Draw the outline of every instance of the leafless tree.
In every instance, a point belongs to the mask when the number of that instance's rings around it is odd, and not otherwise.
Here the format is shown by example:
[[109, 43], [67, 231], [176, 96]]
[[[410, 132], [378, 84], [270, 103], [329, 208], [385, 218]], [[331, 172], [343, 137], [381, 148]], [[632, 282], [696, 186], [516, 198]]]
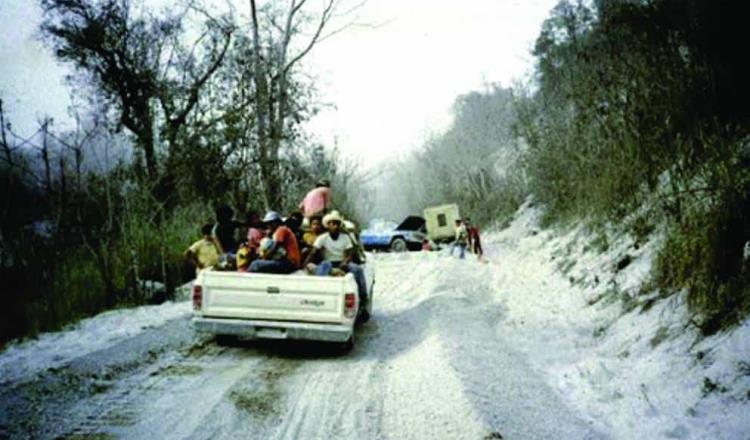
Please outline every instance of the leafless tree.
[[260, 11], [255, 0], [250, 0], [253, 45], [252, 58], [256, 120], [255, 128], [258, 147], [258, 161], [263, 187], [264, 203], [269, 208], [279, 209], [283, 204], [283, 196], [280, 187], [281, 183], [279, 162], [281, 149], [287, 136], [292, 112], [290, 105], [291, 92], [290, 87], [292, 73], [299, 62], [323, 39], [338, 31], [333, 30], [327, 34], [324, 32], [339, 13], [340, 0], [327, 0], [317, 3], [321, 7], [314, 16], [306, 11], [313, 2], [306, 0], [289, 0], [286, 8], [282, 9], [266, 8]]

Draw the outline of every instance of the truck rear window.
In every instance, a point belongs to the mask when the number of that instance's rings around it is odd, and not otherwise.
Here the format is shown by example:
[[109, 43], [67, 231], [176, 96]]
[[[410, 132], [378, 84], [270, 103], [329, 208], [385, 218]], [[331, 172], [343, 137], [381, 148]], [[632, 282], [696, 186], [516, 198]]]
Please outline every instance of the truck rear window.
[[438, 214], [437, 218], [439, 227], [443, 227], [447, 225], [446, 216], [445, 214]]

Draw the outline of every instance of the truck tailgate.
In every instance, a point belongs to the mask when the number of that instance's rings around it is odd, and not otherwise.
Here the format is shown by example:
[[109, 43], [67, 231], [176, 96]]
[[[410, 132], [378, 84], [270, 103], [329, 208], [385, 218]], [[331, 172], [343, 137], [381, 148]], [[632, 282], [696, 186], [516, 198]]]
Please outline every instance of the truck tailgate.
[[356, 284], [351, 274], [344, 277], [322, 277], [303, 275], [252, 274], [233, 272], [205, 271], [202, 274], [203, 303], [200, 313], [205, 317], [326, 323], [340, 323], [346, 320], [343, 315], [345, 293], [356, 293]]

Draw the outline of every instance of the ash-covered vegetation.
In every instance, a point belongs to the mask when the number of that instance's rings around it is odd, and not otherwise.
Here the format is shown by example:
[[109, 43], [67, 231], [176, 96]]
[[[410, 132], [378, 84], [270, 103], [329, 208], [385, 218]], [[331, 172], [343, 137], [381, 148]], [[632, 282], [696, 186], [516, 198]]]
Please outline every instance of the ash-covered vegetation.
[[436, 134], [416, 153], [395, 163], [387, 179], [406, 191], [402, 196], [412, 211], [444, 200], [460, 203], [464, 212], [481, 223], [501, 223], [529, 196], [546, 208], [546, 221], [556, 225], [582, 220], [595, 225], [616, 224], [642, 241], [655, 232], [664, 238], [652, 280], [667, 296], [686, 288], [696, 323], [706, 335], [739, 321], [750, 311], [750, 281], [742, 249], [750, 238], [750, 84], [750, 69], [743, 59], [744, 25], [750, 6], [740, 1], [658, 0], [628, 1], [562, 1], [550, 13], [532, 50], [537, 64], [534, 75], [509, 90], [495, 85], [456, 99], [453, 125], [444, 132]]
[[164, 10], [151, 7], [148, 2], [135, 0], [38, 0], [44, 12], [40, 34], [58, 61], [72, 67], [68, 82], [73, 98], [74, 129], [56, 127], [53, 120], [42, 118], [38, 132], [27, 138], [16, 132], [0, 100], [1, 125], [0, 274], [6, 294], [0, 317], [0, 341], [53, 329], [84, 316], [114, 307], [172, 298], [174, 289], [195, 275], [182, 259], [182, 251], [200, 235], [200, 225], [214, 221], [213, 207], [223, 202], [233, 207], [240, 222], [251, 211], [274, 209], [289, 214], [316, 180], [326, 176], [337, 189], [333, 203], [351, 218], [357, 218], [357, 195], [346, 191], [357, 186], [356, 164], [339, 160], [336, 147], [321, 145], [305, 133], [304, 126], [321, 106], [313, 82], [301, 69], [302, 61], [320, 40], [329, 34], [329, 20], [352, 9], [343, 2], [242, 2], [244, 15], [228, 7], [224, 13], [197, 1], [177, 1]]
[[[51, 329], [109, 308], [155, 300], [151, 280], [164, 284], [163, 298], [193, 274], [179, 255], [204, 223], [213, 221], [212, 207], [221, 202], [236, 207], [239, 220], [251, 210], [275, 209], [288, 212], [321, 175], [333, 180], [335, 205], [351, 218], [363, 220], [369, 205], [358, 164], [340, 161], [335, 147], [321, 145], [305, 133], [305, 125], [321, 107], [313, 80], [302, 71], [301, 62], [332, 29], [330, 21], [351, 9], [341, 0], [309, 2], [245, 2], [250, 17], [206, 7], [199, 1], [179, 1], [166, 10], [153, 9], [144, 0], [38, 0], [45, 13], [40, 33], [59, 61], [71, 67], [74, 129], [56, 127], [54, 121], [42, 117], [38, 132], [27, 138], [16, 133], [0, 100], [0, 275], [7, 293], [0, 317], [0, 341]], [[476, 223], [501, 225], [529, 196], [544, 208], [550, 225], [583, 220], [593, 225], [616, 224], [642, 241], [656, 233], [663, 239], [652, 282], [667, 295], [687, 289], [695, 322], [707, 335], [741, 320], [750, 309], [749, 278], [743, 250], [750, 237], [750, 82], [750, 71], [744, 58], [744, 26], [750, 7], [741, 1], [667, 0], [563, 0], [549, 13], [533, 48], [536, 70], [511, 88], [493, 84], [455, 99], [453, 125], [429, 138], [420, 150], [385, 166], [380, 192], [395, 215], [415, 213], [430, 205], [454, 201]]]
[[399, 211], [387, 214], [396, 217], [421, 212], [424, 207], [450, 202], [459, 204], [463, 213], [470, 213], [472, 220], [480, 224], [486, 224], [501, 216], [506, 216], [515, 211], [527, 194], [524, 171], [519, 161], [519, 146], [522, 141], [514, 132], [514, 124], [517, 119], [513, 91], [497, 85], [489, 85], [486, 91], [469, 93], [457, 98], [453, 106], [454, 122], [445, 132], [433, 134], [420, 149], [403, 159], [392, 162], [384, 173], [385, 186], [381, 195], [388, 198], [400, 197]]

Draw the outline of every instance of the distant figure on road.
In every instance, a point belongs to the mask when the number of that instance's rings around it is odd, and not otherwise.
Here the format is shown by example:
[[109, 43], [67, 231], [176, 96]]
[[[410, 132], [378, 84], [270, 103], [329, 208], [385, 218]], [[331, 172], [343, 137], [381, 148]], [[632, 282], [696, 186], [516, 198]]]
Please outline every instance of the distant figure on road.
[[422, 242], [422, 246], [421, 249], [424, 251], [431, 251], [432, 249], [431, 245], [428, 239], [424, 239]]
[[483, 256], [483, 250], [481, 244], [478, 228], [472, 224], [469, 218], [466, 218], [465, 221], [467, 227], [468, 237], [468, 242], [470, 251], [476, 255], [479, 261], [481, 261]]
[[467, 244], [468, 238], [468, 232], [466, 227], [460, 219], [455, 219], [455, 239], [451, 245], [449, 253], [451, 257], [456, 246], [458, 246], [460, 250], [459, 256], [460, 260], [465, 258], [465, 252]]
[[308, 192], [304, 198], [300, 203], [298, 207], [306, 218], [310, 218], [314, 216], [323, 216], [327, 211], [330, 202], [331, 194], [331, 185], [329, 180], [325, 179], [321, 179], [317, 183], [315, 188]]

